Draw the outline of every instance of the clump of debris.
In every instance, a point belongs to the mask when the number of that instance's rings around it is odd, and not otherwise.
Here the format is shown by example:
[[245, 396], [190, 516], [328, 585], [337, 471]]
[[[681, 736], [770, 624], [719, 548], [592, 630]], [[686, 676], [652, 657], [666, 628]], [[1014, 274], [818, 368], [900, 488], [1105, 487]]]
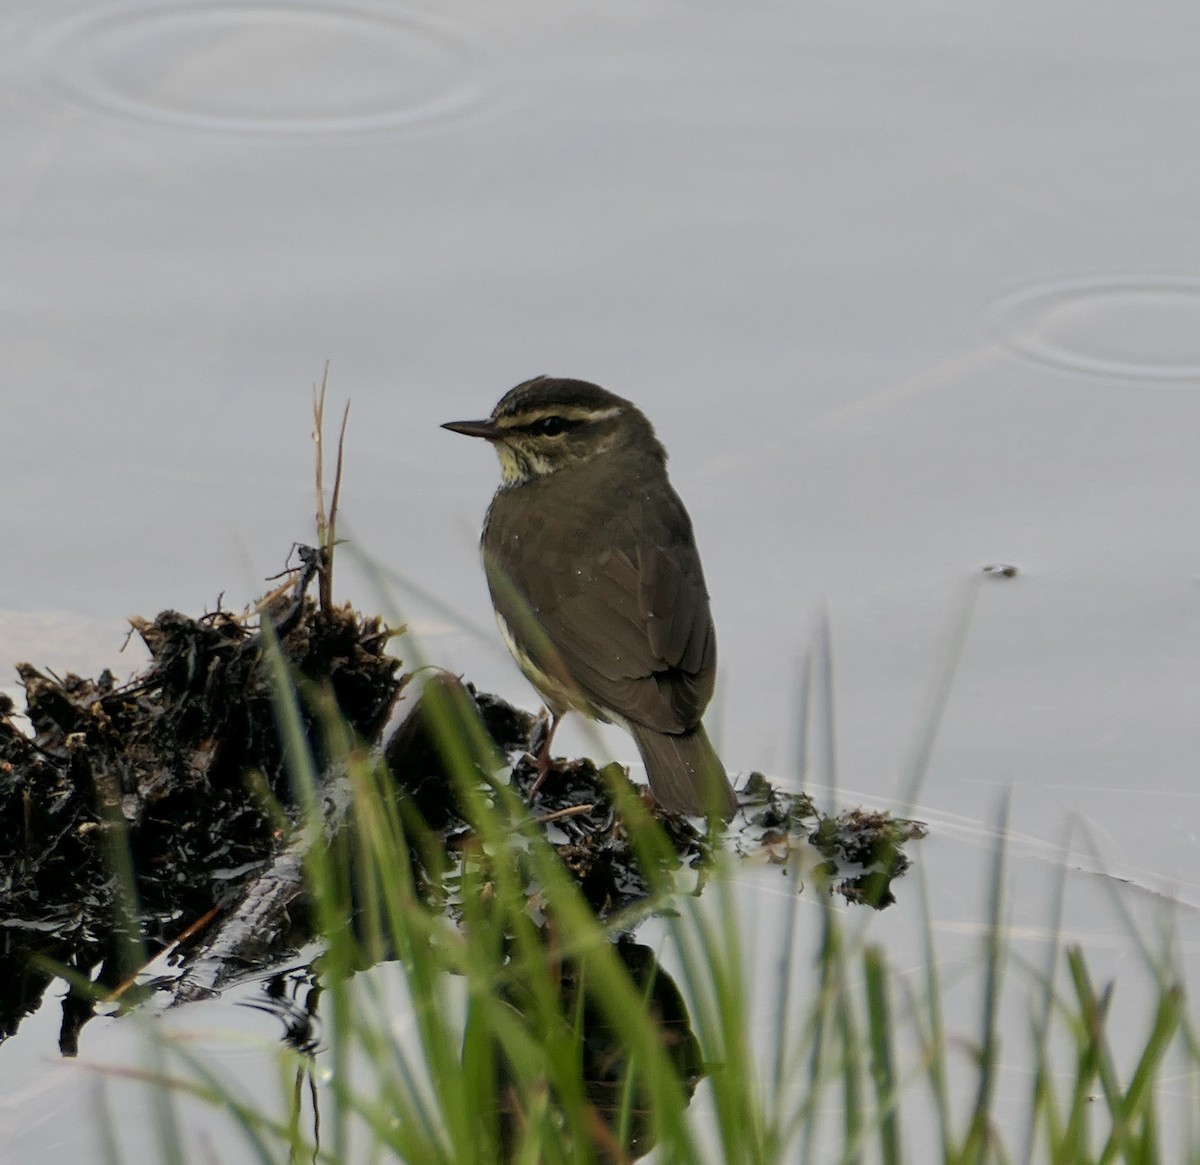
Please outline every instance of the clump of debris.
[[[11, 699], [0, 705], [0, 978], [0, 1038], [12, 1033], [21, 1016], [36, 1006], [55, 962], [102, 987], [115, 987], [199, 920], [231, 908], [285, 840], [286, 822], [280, 822], [274, 807], [290, 805], [289, 780], [275, 714], [275, 687], [264, 641], [266, 625], [298, 683], [320, 686], [359, 739], [377, 740], [400, 689], [399, 660], [384, 651], [391, 633], [379, 618], [365, 618], [348, 606], [321, 608], [305, 591], [321, 557], [310, 551], [295, 586], [267, 597], [257, 616], [218, 610], [195, 619], [173, 611], [130, 621], [152, 655], [148, 667], [130, 683], [118, 685], [107, 671], [94, 680], [43, 673], [29, 664], [17, 664], [32, 736], [15, 724]], [[321, 764], [324, 734], [301, 704], [309, 746]], [[126, 918], [129, 901], [136, 901], [137, 919]]]
[[[12, 700], [0, 702], [0, 1025], [0, 1040], [13, 1032], [61, 967], [74, 973], [81, 988], [66, 1004], [59, 1046], [69, 1055], [97, 988], [114, 992], [169, 946], [180, 971], [168, 985], [180, 1001], [208, 995], [238, 974], [275, 965], [309, 937], [297, 808], [278, 722], [280, 662], [304, 698], [297, 702], [303, 732], [321, 778], [328, 837], [342, 827], [350, 805], [336, 794], [338, 762], [319, 708], [334, 709], [353, 740], [382, 752], [395, 785], [454, 861], [471, 829], [425, 707], [428, 691], [454, 688], [469, 700], [499, 753], [514, 761], [510, 784], [528, 795], [536, 772], [523, 754], [535, 721], [531, 715], [445, 675], [410, 700], [411, 709], [386, 744], [381, 738], [408, 678], [386, 648], [393, 633], [382, 620], [328, 601], [326, 552], [302, 549], [300, 568], [248, 613], [215, 610], [196, 619], [173, 611], [130, 622], [152, 655], [149, 665], [129, 683], [118, 684], [108, 671], [93, 680], [18, 665], [32, 736], [17, 726]], [[921, 834], [914, 823], [858, 813], [823, 819], [807, 798], [784, 793], [756, 774], [744, 789], [738, 846], [777, 856], [805, 838], [820, 849], [846, 896], [881, 907], [891, 900], [890, 881], [905, 871], [904, 842]], [[555, 763], [554, 777], [540, 786], [530, 808], [599, 915], [608, 917], [648, 892], [625, 822], [612, 803], [613, 782], [628, 782], [622, 769], [579, 760]], [[681, 864], [703, 863], [710, 840], [688, 820], [661, 813], [652, 806]], [[320, 599], [307, 593], [316, 577]]]

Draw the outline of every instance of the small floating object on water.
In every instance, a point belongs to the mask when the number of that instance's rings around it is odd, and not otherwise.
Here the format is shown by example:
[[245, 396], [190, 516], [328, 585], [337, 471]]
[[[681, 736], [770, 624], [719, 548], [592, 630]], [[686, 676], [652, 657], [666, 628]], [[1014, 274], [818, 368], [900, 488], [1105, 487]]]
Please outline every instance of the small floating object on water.
[[995, 577], [1006, 578], [1012, 578], [1018, 576], [1018, 569], [1016, 565], [1001, 563], [994, 563], [983, 566], [982, 573]]

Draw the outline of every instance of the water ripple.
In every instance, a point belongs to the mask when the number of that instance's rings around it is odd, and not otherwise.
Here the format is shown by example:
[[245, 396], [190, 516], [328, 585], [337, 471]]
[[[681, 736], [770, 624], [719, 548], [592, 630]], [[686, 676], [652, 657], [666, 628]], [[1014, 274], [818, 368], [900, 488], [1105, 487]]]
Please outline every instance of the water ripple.
[[1200, 275], [1103, 275], [1055, 281], [1026, 288], [997, 302], [991, 314], [1002, 340], [1015, 351], [1044, 363], [1093, 374], [1125, 378], [1174, 381], [1200, 379]]
[[359, 4], [205, 3], [169, 7], [131, 1], [89, 9], [40, 31], [35, 48], [43, 78], [60, 94], [93, 110], [180, 128], [243, 134], [342, 134], [395, 128], [465, 116], [483, 97], [479, 54], [462, 32], [401, 11]]

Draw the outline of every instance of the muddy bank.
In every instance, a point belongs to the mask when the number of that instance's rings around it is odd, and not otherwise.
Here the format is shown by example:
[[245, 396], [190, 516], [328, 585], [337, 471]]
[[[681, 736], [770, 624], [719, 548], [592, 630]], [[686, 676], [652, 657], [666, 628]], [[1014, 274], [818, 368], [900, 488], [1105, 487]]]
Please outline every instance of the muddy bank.
[[[173, 974], [121, 994], [125, 1003], [156, 987], [193, 999], [248, 971], [270, 967], [310, 937], [303, 882], [304, 842], [294, 829], [299, 816], [278, 725], [278, 677], [282, 660], [295, 683], [302, 734], [317, 769], [326, 838], [343, 826], [351, 796], [334, 760], [346, 746], [327, 730], [333, 710], [357, 744], [380, 750], [408, 807], [428, 825], [447, 854], [458, 853], [471, 829], [445, 766], [425, 694], [406, 693], [409, 711], [389, 742], [380, 737], [409, 678], [387, 646], [392, 634], [380, 618], [310, 598], [307, 589], [322, 565], [313, 551], [291, 581], [249, 612], [218, 610], [195, 618], [172, 611], [130, 622], [151, 653], [150, 664], [128, 684], [117, 684], [108, 672], [94, 679], [59, 677], [18, 664], [32, 737], [18, 727], [10, 701], [0, 705], [0, 1039], [13, 1033], [61, 969], [103, 992], [120, 992], [147, 963], [171, 946]], [[823, 819], [807, 798], [783, 794], [758, 775], [741, 784], [744, 807], [730, 836], [739, 848], [780, 855], [801, 838], [818, 845], [845, 896], [879, 906], [890, 902], [891, 880], [907, 867], [902, 843], [920, 832], [914, 824], [859, 812]], [[626, 906], [645, 890], [621, 815], [614, 812], [609, 790], [625, 776], [615, 765], [601, 770], [587, 759], [562, 763], [531, 805], [595, 909], [603, 915]], [[512, 761], [511, 783], [527, 795], [535, 774], [522, 755], [534, 717], [446, 675], [432, 689], [455, 692], [473, 706], [500, 754]], [[707, 841], [691, 821], [660, 815], [679, 862], [703, 862]], [[81, 988], [66, 1000], [59, 1047], [70, 1055], [95, 993]], [[481, 790], [494, 775], [479, 772]]]

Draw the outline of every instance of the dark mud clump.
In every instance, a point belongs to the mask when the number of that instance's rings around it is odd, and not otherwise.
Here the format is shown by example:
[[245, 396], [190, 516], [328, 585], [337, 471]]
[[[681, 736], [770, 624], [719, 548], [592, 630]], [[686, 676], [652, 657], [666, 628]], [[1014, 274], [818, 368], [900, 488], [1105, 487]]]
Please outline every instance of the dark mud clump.
[[[661, 868], [704, 867], [711, 857], [713, 844], [730, 844], [740, 853], [791, 869], [797, 860], [819, 873], [821, 880], [848, 901], [881, 909], [895, 902], [891, 884], [910, 867], [904, 846], [926, 835], [922, 823], [858, 808], [833, 815], [821, 813], [810, 796], [781, 789], [760, 773], [751, 773], [738, 788], [740, 809], [724, 839], [705, 833], [700, 821], [662, 811], [644, 787], [632, 785], [626, 769], [615, 763], [599, 767], [590, 758], [556, 759], [544, 781], [523, 746], [536, 731], [533, 717], [442, 672], [413, 702], [412, 710], [384, 749], [394, 779], [426, 822], [440, 830], [450, 845], [471, 838], [470, 813], [461, 803], [452, 774], [444, 762], [435, 722], [454, 701], [471, 707], [512, 766], [507, 779], [519, 795], [519, 812], [539, 822], [596, 915], [605, 920], [651, 897], [658, 870], [646, 869], [646, 852], [639, 853], [627, 816], [616, 808], [622, 797], [642, 797], [644, 808], [653, 815], [669, 846], [656, 860]], [[512, 805], [498, 799], [491, 807], [503, 813]], [[508, 826], [516, 833], [521, 824], [514, 819]]]
[[[220, 610], [196, 619], [171, 610], [132, 624], [152, 655], [146, 670], [130, 683], [118, 686], [107, 671], [95, 680], [45, 674], [27, 664], [18, 664], [33, 738], [13, 724], [11, 702], [0, 709], [0, 957], [0, 1038], [12, 1033], [23, 1014], [35, 1007], [56, 963], [103, 988], [114, 988], [201, 919], [234, 903], [285, 840], [291, 793], [276, 717], [274, 670], [259, 620]], [[363, 617], [348, 606], [322, 611], [301, 590], [269, 601], [263, 615], [298, 686], [320, 693], [321, 700], [298, 702], [305, 736], [319, 764], [326, 739], [312, 707], [333, 707], [361, 739], [377, 740], [400, 687], [399, 661], [384, 651], [390, 633], [379, 619]], [[68, 1051], [74, 1040], [67, 1021], [61, 1042]]]

